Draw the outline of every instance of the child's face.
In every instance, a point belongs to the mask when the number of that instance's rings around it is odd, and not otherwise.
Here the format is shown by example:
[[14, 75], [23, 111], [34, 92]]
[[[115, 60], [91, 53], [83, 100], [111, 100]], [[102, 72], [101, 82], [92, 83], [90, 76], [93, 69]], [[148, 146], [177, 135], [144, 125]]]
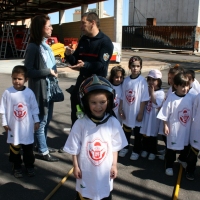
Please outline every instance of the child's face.
[[24, 85], [27, 80], [24, 76], [23, 74], [19, 73], [15, 73], [10, 77], [12, 77], [12, 81], [13, 85], [16, 90], [22, 90], [24, 87]]
[[96, 117], [100, 118], [103, 117], [107, 107], [108, 103], [108, 102], [107, 98], [105, 94], [91, 94], [91, 96], [89, 98], [89, 107], [92, 114], [93, 115]]
[[140, 62], [139, 61], [135, 61], [130, 64], [132, 65], [129, 65], [129, 67], [131, 71], [132, 76], [134, 77], [138, 75], [139, 74], [140, 74], [141, 69]]
[[170, 86], [173, 86], [174, 80], [173, 82], [174, 76], [174, 75], [169, 73], [168, 76], [168, 82]]
[[176, 90], [176, 94], [182, 96], [187, 94], [189, 90], [189, 84], [188, 86], [178, 85], [174, 85], [174, 87]]
[[192, 85], [192, 84], [194, 81], [194, 79], [193, 79], [191, 74], [186, 74], [187, 78], [188, 77], [190, 85]]
[[113, 79], [113, 84], [116, 85], [120, 85], [122, 83], [123, 79], [122, 72], [121, 71], [117, 71], [117, 72]]
[[159, 84], [158, 79], [155, 79], [151, 77], [148, 77], [147, 81], [149, 86], [153, 87], [154, 89], [155, 90], [159, 88], [158, 85]]

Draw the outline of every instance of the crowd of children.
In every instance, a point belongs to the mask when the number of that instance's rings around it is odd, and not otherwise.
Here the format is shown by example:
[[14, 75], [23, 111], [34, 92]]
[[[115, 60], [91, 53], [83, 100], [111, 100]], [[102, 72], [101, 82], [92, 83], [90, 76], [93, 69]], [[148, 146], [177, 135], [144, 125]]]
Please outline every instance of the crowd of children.
[[[166, 96], [162, 87], [162, 74], [159, 70], [155, 69], [150, 70], [146, 78], [141, 75], [142, 63], [142, 59], [138, 56], [134, 56], [129, 59], [129, 67], [131, 74], [125, 78], [125, 70], [120, 66], [113, 67], [110, 73], [109, 81], [102, 77], [94, 75], [86, 79], [81, 85], [79, 89], [79, 100], [81, 109], [85, 114], [75, 122], [71, 130], [63, 150], [72, 155], [76, 183], [77, 199], [86, 199], [88, 198], [96, 200], [105, 199], [112, 199], [113, 180], [117, 175], [117, 156], [125, 157], [130, 149], [131, 138], [132, 132], [134, 135], [134, 143], [130, 158], [132, 160], [137, 160], [140, 156], [144, 158], [148, 156], [148, 160], [154, 160], [158, 154], [157, 145], [157, 137], [160, 133], [166, 146], [159, 158], [165, 160], [165, 171], [166, 175], [173, 176], [173, 165], [176, 158], [177, 150], [180, 154], [177, 161], [186, 169], [186, 178], [193, 181], [197, 161], [197, 157], [200, 149], [200, 129], [199, 125], [200, 113], [200, 86], [198, 82], [195, 78], [195, 74], [193, 70], [184, 71], [183, 68], [177, 65], [169, 69], [168, 76], [168, 83], [170, 86]], [[39, 112], [35, 97], [32, 91], [23, 85], [27, 80], [27, 75], [26, 68], [22, 66], [15, 66], [12, 72], [12, 76], [13, 86], [5, 90], [2, 96], [0, 107], [0, 112], [2, 115], [2, 124], [8, 134], [7, 142], [10, 144], [10, 154], [9, 159], [13, 164], [15, 177], [22, 177], [20, 148], [23, 148], [23, 160], [29, 176], [34, 176], [34, 164], [33, 143], [34, 141], [33, 132], [39, 128], [39, 120], [38, 116]]]

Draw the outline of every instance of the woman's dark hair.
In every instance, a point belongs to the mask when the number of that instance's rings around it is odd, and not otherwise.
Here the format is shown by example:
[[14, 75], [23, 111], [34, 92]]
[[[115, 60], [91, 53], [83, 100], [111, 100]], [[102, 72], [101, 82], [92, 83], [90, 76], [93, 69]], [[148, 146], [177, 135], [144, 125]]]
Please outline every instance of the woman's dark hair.
[[179, 86], [189, 86], [190, 85], [188, 77], [187, 78], [186, 73], [179, 73], [175, 75], [174, 78], [174, 85]]
[[42, 15], [38, 15], [33, 18], [31, 23], [30, 32], [30, 42], [33, 42], [37, 44], [38, 45], [40, 45], [43, 39], [43, 29], [46, 24], [47, 21], [51, 19], [50, 18], [49, 16], [45, 14], [40, 14]]
[[12, 75], [16, 73], [17, 74], [23, 74], [25, 78], [29, 77], [27, 75], [27, 68], [25, 66], [21, 65], [18, 65], [14, 67], [12, 71]]
[[96, 94], [94, 95], [99, 94], [105, 94], [107, 98], [108, 102], [107, 109], [106, 108], [106, 113], [111, 113], [111, 110], [112, 112], [114, 101], [113, 103], [113, 98], [111, 93], [105, 90], [101, 89], [97, 90], [94, 90], [88, 93], [83, 97], [82, 101], [84, 105], [84, 110], [87, 115], [89, 114], [90, 116], [91, 112], [89, 106], [89, 100], [90, 96]]
[[100, 25], [100, 21], [98, 15], [94, 12], [88, 12], [86, 13], [85, 13], [81, 16], [83, 17], [81, 18], [86, 17], [86, 20], [90, 22], [95, 21], [96, 24], [99, 29]]
[[[159, 78], [154, 80], [158, 80], [158, 86], [160, 90], [162, 85], [162, 80]], [[149, 78], [152, 78], [150, 77], [147, 77], [147, 81], [149, 81]]]
[[111, 69], [110, 74], [109, 80], [111, 84], [112, 83], [113, 85], [113, 79], [116, 75], [119, 70], [122, 74], [124, 80], [125, 74], [125, 70], [119, 65], [117, 66], [115, 66]]
[[132, 56], [129, 60], [129, 69], [130, 67], [130, 66], [133, 62], [138, 61], [140, 62], [141, 69], [142, 67], [142, 59], [138, 56]]
[[195, 71], [193, 70], [186, 70], [185, 74], [186, 72], [186, 74], [190, 74], [194, 82], [195, 76]]

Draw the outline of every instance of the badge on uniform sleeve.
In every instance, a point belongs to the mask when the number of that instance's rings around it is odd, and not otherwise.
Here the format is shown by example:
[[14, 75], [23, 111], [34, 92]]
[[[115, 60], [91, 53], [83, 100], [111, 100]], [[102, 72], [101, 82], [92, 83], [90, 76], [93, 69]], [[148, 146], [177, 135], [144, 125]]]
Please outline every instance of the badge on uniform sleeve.
[[104, 53], [103, 56], [103, 60], [106, 61], [109, 59], [109, 54], [108, 53]]

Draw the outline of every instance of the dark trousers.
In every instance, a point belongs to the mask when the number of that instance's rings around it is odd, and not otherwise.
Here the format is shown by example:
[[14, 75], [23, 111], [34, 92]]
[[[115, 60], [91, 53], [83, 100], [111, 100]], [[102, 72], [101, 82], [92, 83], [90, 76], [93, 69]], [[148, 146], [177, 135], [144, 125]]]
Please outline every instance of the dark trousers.
[[[143, 136], [142, 135], [141, 133], [140, 135], [140, 127], [136, 127], [133, 129], [134, 135], [134, 143], [133, 152], [138, 153], [136, 154], [140, 154], [140, 152], [142, 148], [142, 141], [141, 141]], [[128, 144], [125, 148], [128, 149], [129, 147], [131, 137], [132, 131], [133, 130], [129, 127], [123, 124], [123, 128]]]
[[143, 151], [146, 151], [153, 154], [157, 154], [157, 137], [149, 136], [148, 137], [144, 135], [143, 134], [142, 143], [142, 147]]
[[[112, 200], [112, 192], [110, 192], [109, 196], [102, 199], [103, 200]], [[76, 198], [75, 200], [81, 200], [79, 196], [79, 193], [77, 191]], [[82, 198], [87, 199], [89, 198], [84, 198], [84, 197]]]
[[166, 169], [169, 168], [173, 168], [174, 162], [176, 159], [176, 150], [168, 149], [168, 147], [165, 155], [165, 165]]
[[196, 164], [198, 159], [197, 157], [199, 152], [200, 151], [192, 147], [190, 147], [189, 152], [187, 159], [187, 166], [186, 171], [193, 173], [194, 173], [194, 172], [196, 168]]
[[162, 135], [162, 138], [166, 146], [167, 146], [167, 140], [165, 135]]
[[80, 104], [78, 96], [79, 88], [81, 84], [84, 80], [85, 78], [79, 75], [77, 79], [76, 84], [72, 91], [70, 92], [71, 96], [70, 95], [71, 107], [71, 119], [72, 123], [71, 128], [77, 119], [76, 112], [77, 112], [76, 107], [77, 104]]
[[190, 145], [186, 146], [184, 146], [184, 149], [180, 151], [180, 153], [179, 157], [178, 157], [180, 161], [186, 162], [187, 161], [188, 153], [189, 155]]
[[14, 169], [20, 169], [21, 167], [22, 161], [20, 151], [21, 147], [23, 151], [23, 161], [25, 165], [26, 168], [30, 168], [34, 167], [35, 155], [34, 157], [33, 150], [33, 144], [23, 145], [25, 144], [16, 145], [10, 144], [10, 150], [9, 161], [13, 163], [14, 165]]

